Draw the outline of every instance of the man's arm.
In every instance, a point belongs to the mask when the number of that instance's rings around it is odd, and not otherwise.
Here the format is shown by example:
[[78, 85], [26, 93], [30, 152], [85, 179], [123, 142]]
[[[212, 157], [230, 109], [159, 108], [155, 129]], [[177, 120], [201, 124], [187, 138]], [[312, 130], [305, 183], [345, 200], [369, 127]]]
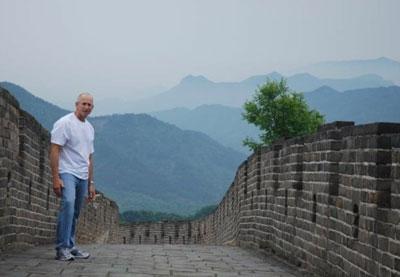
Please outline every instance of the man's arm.
[[59, 168], [58, 170], [59, 163], [59, 159], [61, 148], [62, 146], [55, 144], [52, 143], [50, 147], [50, 163], [52, 175], [53, 185], [53, 190], [58, 197], [61, 197], [61, 188], [63, 187], [63, 183], [59, 176]]
[[89, 159], [89, 170], [88, 187], [88, 200], [90, 201], [94, 200], [95, 196], [95, 185], [93, 179], [93, 158], [92, 154], [90, 154]]

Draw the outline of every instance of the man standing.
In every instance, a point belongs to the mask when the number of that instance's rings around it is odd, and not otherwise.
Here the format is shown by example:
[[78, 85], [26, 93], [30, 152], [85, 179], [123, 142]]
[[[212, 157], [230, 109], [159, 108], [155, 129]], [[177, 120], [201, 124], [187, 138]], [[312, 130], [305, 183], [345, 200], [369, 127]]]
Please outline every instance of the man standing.
[[72, 260], [75, 258], [88, 258], [90, 254], [78, 249], [75, 244], [75, 230], [81, 207], [84, 201], [86, 195], [89, 201], [93, 200], [95, 195], [95, 190], [93, 180], [93, 160], [92, 155], [94, 151], [93, 140], [94, 142], [94, 130], [91, 124], [86, 119], [93, 109], [93, 97], [87, 93], [81, 93], [78, 98], [75, 104], [75, 112], [66, 115], [55, 122], [51, 134], [51, 139], [50, 160], [53, 182], [53, 189], [57, 197], [61, 197], [61, 203], [57, 222], [56, 255], [56, 259], [64, 261]]

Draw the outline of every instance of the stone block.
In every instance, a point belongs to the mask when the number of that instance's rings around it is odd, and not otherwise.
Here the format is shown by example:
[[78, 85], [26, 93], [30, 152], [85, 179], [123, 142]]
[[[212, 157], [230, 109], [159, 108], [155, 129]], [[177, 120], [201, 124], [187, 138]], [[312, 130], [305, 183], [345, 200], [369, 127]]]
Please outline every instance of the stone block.
[[382, 277], [392, 277], [391, 272], [391, 271], [383, 266], [380, 266], [379, 271], [379, 276]]
[[[400, 258], [396, 257], [395, 259], [394, 257], [394, 268], [396, 271], [400, 271]], [[393, 268], [392, 266], [391, 268]]]
[[400, 209], [400, 196], [399, 194], [393, 195], [392, 193], [391, 198], [391, 208], [394, 209]]
[[387, 243], [389, 243], [389, 252], [394, 255], [400, 257], [400, 242], [396, 240], [396, 241], [391, 240]]

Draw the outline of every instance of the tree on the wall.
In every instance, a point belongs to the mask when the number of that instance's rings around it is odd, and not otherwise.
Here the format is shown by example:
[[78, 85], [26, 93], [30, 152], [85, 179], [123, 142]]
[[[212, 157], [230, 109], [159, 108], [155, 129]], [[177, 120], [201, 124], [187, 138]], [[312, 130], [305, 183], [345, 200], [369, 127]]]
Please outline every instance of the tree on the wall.
[[262, 146], [268, 145], [281, 138], [286, 139], [312, 133], [316, 131], [320, 125], [324, 124], [324, 116], [317, 111], [310, 109], [304, 99], [303, 94], [294, 91], [290, 91], [284, 79], [278, 81], [268, 81], [257, 89], [255, 94], [252, 100], [245, 102], [243, 115], [244, 119], [260, 128], [261, 132], [259, 137], [260, 143], [248, 137], [242, 143], [254, 150]]

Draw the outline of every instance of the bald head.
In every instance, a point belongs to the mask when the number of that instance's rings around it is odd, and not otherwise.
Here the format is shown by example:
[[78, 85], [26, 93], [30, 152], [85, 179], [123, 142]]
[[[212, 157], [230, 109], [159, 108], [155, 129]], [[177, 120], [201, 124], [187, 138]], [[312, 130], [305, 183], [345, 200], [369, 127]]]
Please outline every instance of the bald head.
[[76, 103], [77, 102], [81, 101], [82, 98], [84, 98], [88, 97], [92, 99], [93, 102], [93, 97], [90, 93], [84, 92], [82, 93], [80, 93], [77, 98], [77, 99]]
[[94, 106], [93, 103], [93, 97], [91, 94], [87, 93], [80, 93], [75, 104], [76, 108], [75, 113], [78, 118], [82, 121], [84, 121], [86, 118], [91, 112]]

